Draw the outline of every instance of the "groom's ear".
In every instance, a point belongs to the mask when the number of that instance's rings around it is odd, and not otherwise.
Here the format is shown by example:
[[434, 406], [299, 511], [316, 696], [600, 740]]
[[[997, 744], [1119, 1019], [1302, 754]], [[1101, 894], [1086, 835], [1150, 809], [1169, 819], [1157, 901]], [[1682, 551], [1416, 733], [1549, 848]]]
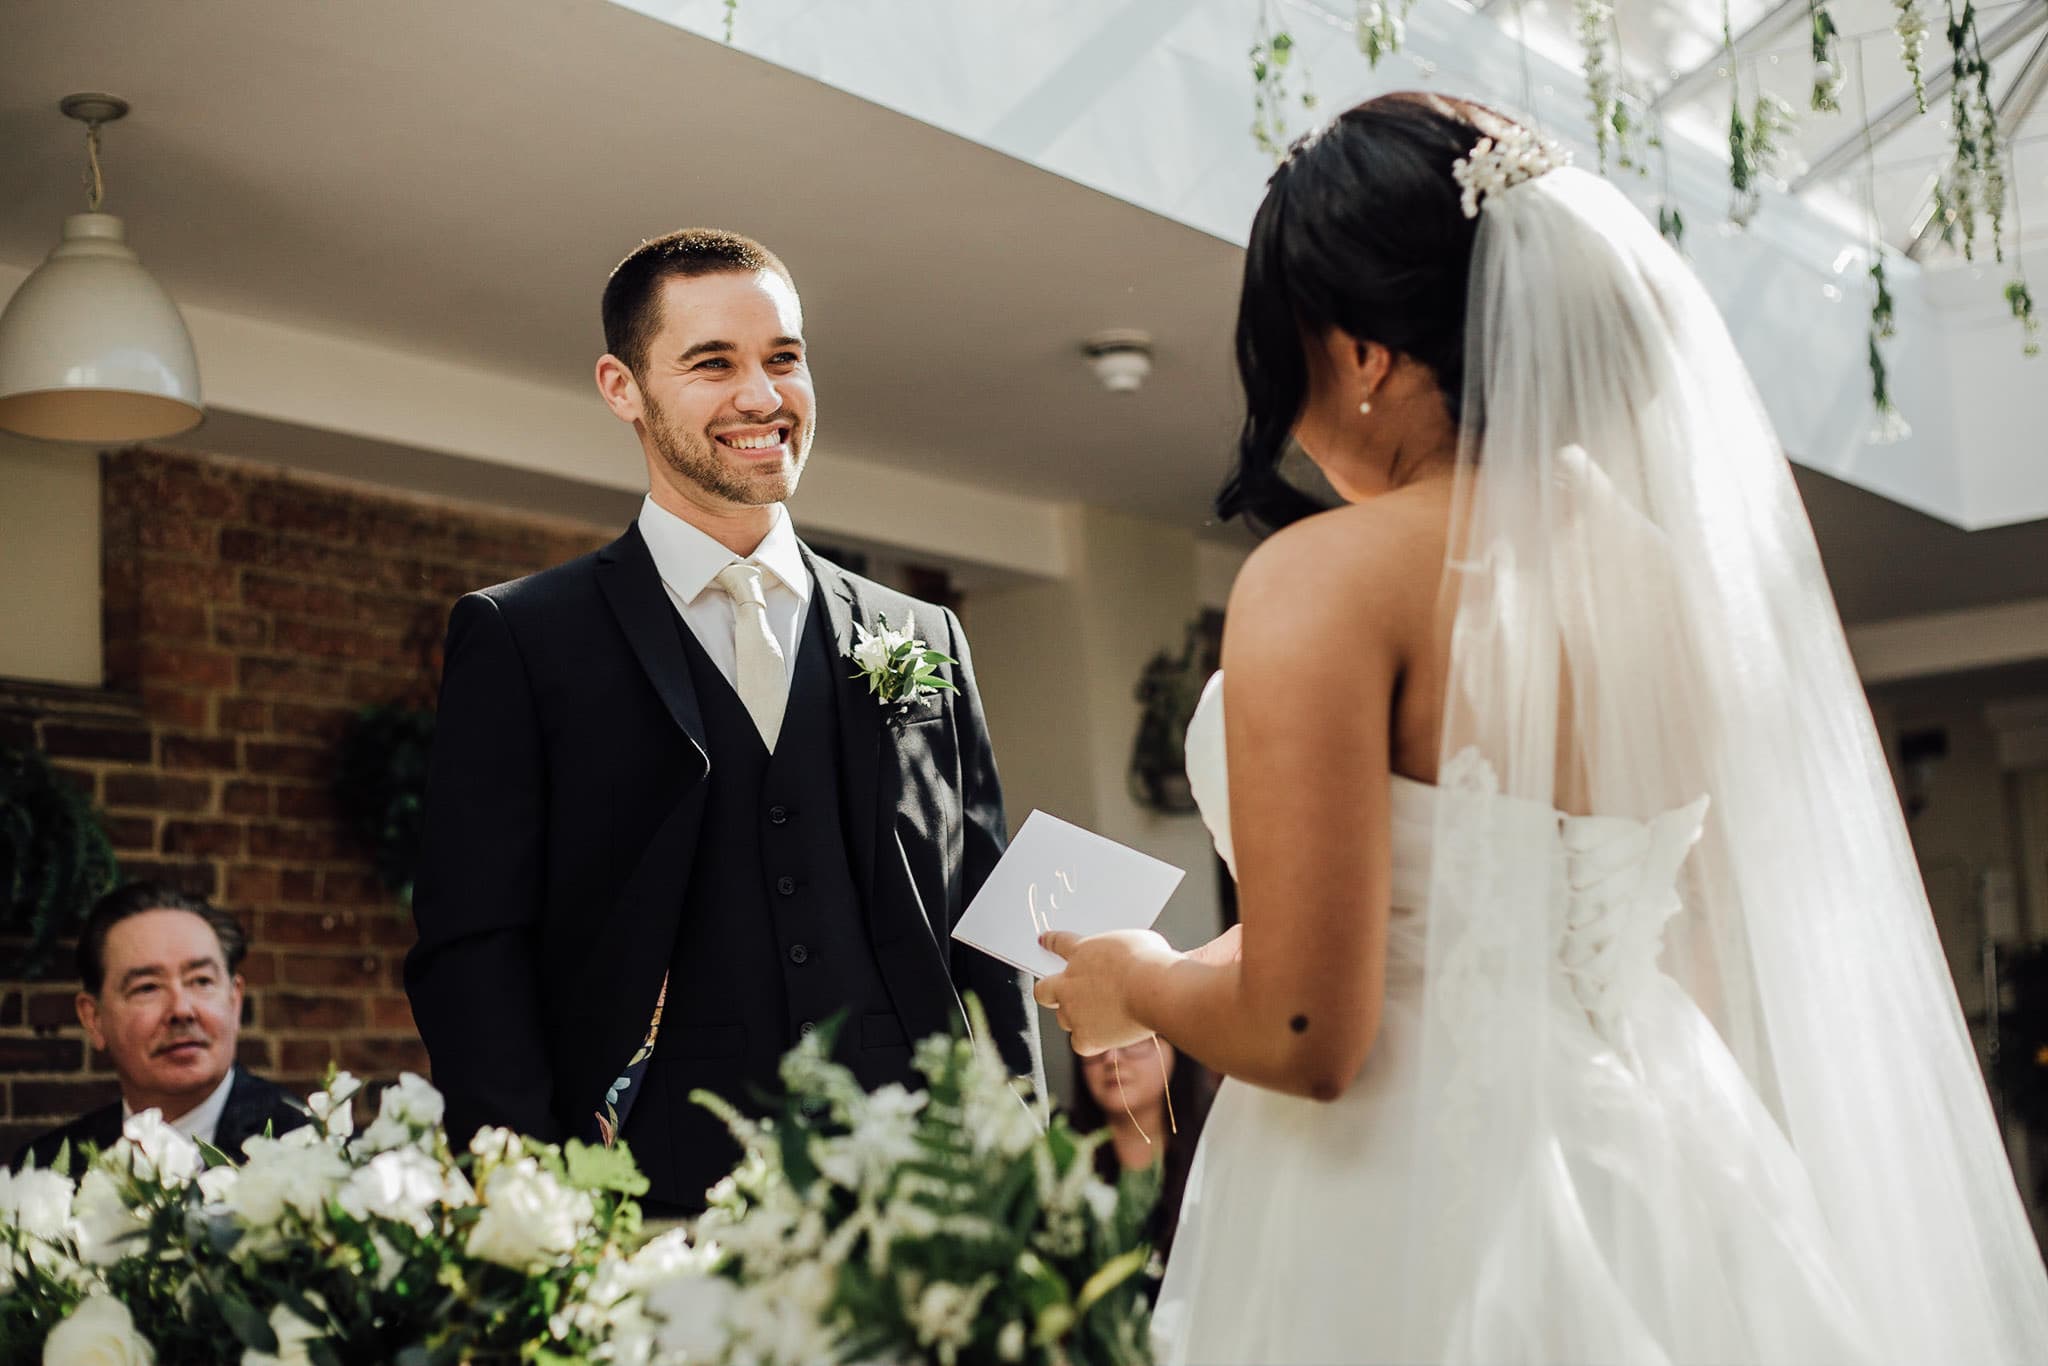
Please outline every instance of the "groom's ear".
[[607, 353], [596, 362], [595, 379], [601, 397], [616, 417], [629, 424], [639, 421], [643, 415], [643, 400], [637, 381], [629, 367], [615, 355]]

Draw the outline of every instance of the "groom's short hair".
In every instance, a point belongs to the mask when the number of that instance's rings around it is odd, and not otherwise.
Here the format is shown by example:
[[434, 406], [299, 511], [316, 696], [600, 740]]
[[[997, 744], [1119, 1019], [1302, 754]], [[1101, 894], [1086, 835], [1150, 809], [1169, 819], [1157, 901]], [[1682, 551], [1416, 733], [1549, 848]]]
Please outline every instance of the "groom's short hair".
[[601, 312], [607, 350], [637, 375], [660, 325], [659, 296], [661, 285], [670, 277], [692, 278], [730, 272], [772, 271], [794, 289], [794, 280], [780, 259], [762, 244], [737, 233], [711, 228], [687, 228], [644, 242], [613, 269], [602, 296]]

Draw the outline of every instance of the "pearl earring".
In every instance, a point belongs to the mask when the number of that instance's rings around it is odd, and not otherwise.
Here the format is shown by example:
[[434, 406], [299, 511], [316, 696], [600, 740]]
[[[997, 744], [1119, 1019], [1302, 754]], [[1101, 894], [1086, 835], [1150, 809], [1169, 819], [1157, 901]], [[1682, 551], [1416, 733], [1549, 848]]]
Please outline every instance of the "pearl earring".
[[1372, 410], [1372, 404], [1368, 401], [1362, 401], [1359, 406], [1359, 411], [1363, 414], [1370, 414]]

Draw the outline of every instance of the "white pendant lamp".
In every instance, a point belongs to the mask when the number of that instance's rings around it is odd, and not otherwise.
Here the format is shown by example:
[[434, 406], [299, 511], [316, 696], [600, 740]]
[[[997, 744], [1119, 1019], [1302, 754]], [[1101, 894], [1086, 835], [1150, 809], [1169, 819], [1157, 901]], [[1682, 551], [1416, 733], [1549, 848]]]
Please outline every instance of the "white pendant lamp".
[[191, 338], [173, 301], [126, 244], [122, 219], [99, 210], [103, 192], [99, 162], [99, 129], [129, 112], [126, 101], [102, 93], [67, 96], [59, 106], [65, 115], [86, 123], [91, 186], [87, 212], [67, 216], [60, 242], [17, 290], [0, 316], [0, 428], [31, 438], [106, 444], [169, 436], [192, 429], [203, 417], [197, 363]]

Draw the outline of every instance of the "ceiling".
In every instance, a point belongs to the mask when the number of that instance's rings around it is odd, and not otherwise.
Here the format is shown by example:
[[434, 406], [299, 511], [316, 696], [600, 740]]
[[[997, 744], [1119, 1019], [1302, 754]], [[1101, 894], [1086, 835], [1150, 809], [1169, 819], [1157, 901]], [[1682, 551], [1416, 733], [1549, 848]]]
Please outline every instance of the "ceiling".
[[[1202, 529], [1237, 421], [1229, 342], [1241, 253], [1230, 243], [603, 0], [371, 0], [281, 8], [267, 0], [139, 7], [124, 0], [8, 0], [8, 56], [0, 75], [0, 261], [28, 268], [52, 245], [61, 216], [81, 208], [82, 138], [54, 107], [69, 92], [104, 88], [134, 101], [135, 113], [106, 131], [107, 208], [125, 215], [142, 258], [181, 302], [287, 323], [586, 394], [600, 340], [595, 304], [607, 269], [640, 239], [687, 223], [717, 223], [764, 238], [791, 264], [803, 293], [820, 390], [821, 460], [835, 450], [975, 484]], [[1800, 472], [1846, 618], [1857, 621], [2048, 593], [2048, 522], [1969, 535], [1830, 478]], [[1081, 361], [1080, 342], [1104, 327], [1141, 327], [1158, 339], [1154, 376], [1136, 396], [1104, 393]]]

